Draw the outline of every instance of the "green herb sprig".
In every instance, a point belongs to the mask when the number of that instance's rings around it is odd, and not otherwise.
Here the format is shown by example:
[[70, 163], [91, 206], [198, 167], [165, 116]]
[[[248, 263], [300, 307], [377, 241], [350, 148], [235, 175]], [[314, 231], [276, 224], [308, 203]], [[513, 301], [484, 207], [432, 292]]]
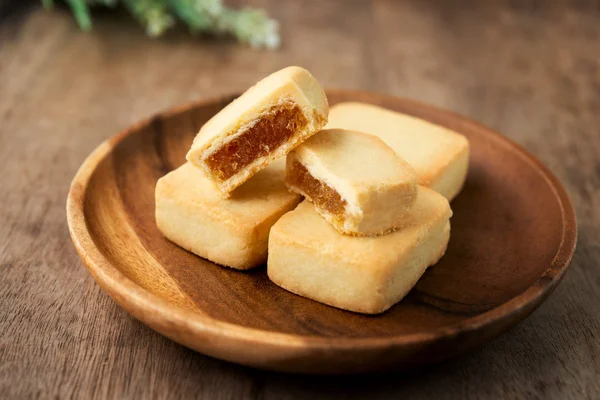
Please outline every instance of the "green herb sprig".
[[[279, 26], [277, 22], [269, 17], [263, 9], [245, 8], [237, 10], [225, 6], [222, 0], [63, 0], [70, 8], [77, 23], [82, 30], [89, 31], [92, 27], [92, 22], [90, 6], [97, 5], [114, 7], [120, 4], [143, 26], [150, 37], [156, 37], [160, 36], [175, 24], [178, 20], [187, 25], [192, 33], [207, 33], [219, 35], [232, 35], [240, 42], [255, 47], [276, 48], [280, 46]], [[54, 0], [41, 0], [46, 9], [52, 9], [54, 5]]]

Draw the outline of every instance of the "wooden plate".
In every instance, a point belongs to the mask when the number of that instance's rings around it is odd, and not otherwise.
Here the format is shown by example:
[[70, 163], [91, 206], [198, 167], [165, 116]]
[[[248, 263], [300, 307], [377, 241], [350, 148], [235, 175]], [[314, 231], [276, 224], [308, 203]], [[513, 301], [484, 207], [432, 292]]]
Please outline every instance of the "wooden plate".
[[540, 162], [508, 139], [463, 117], [416, 102], [370, 93], [346, 91], [327, 91], [331, 104], [349, 100], [373, 103], [442, 125], [468, 136], [472, 151], [469, 175], [463, 192], [453, 201], [452, 235], [447, 253], [435, 267], [430, 268], [407, 298], [380, 316], [365, 316], [332, 308], [282, 290], [269, 281], [264, 267], [247, 273], [226, 269], [186, 252], [163, 238], [154, 223], [154, 191], [156, 180], [182, 163], [198, 127], [236, 96], [204, 101], [166, 112], [134, 126], [100, 145], [86, 160], [73, 180], [67, 203], [67, 217], [73, 242], [88, 270], [104, 290], [137, 319], [170, 338], [201, 353], [242, 364], [274, 370], [313, 373], [345, 373], [411, 367], [437, 361], [475, 347], [503, 333], [537, 308], [562, 279], [574, 252], [576, 240], [576, 219], [568, 195], [554, 176]]

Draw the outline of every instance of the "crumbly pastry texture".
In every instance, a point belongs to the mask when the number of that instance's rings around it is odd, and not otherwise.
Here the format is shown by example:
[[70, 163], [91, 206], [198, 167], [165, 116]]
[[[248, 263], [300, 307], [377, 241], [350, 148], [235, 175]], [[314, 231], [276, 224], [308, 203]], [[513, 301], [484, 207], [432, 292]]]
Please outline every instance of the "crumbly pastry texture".
[[286, 183], [291, 190], [304, 196], [314, 204], [317, 212], [341, 233], [359, 236], [380, 235], [401, 228], [417, 196], [417, 178], [414, 170], [380, 139], [372, 135], [359, 132], [340, 129], [321, 130], [287, 155]]
[[393, 233], [374, 237], [355, 237], [341, 234], [320, 216], [310, 202], [304, 201], [294, 210], [286, 214], [272, 227], [269, 239], [268, 276], [274, 283], [291, 292], [335, 307], [360, 313], [375, 314], [383, 312], [402, 299], [412, 288], [428, 267], [436, 263], [445, 254], [450, 234], [450, 218], [452, 214], [447, 199], [432, 190], [419, 186], [417, 199], [406, 225]]
[[156, 206], [155, 215], [157, 226], [166, 238], [183, 248], [218, 264], [241, 270], [249, 269], [264, 264], [267, 258], [267, 247], [270, 228], [285, 213], [293, 209], [301, 200], [300, 196], [289, 192], [283, 182], [285, 163], [284, 158], [276, 161], [254, 176], [227, 199], [221, 198], [220, 194], [199, 169], [187, 163], [159, 179], [155, 192]]
[[344, 102], [331, 107], [328, 123], [325, 128], [339, 128], [359, 131], [375, 135], [382, 140], [413, 167], [417, 174], [419, 184], [433, 189], [451, 200], [459, 193], [466, 179], [469, 159], [469, 142], [464, 136], [444, 127], [407, 115], [369, 104], [357, 102]]
[[219, 112], [200, 129], [186, 157], [190, 163], [203, 170], [205, 174], [214, 184], [222, 197], [227, 197], [235, 189], [274, 160], [284, 156], [292, 149], [322, 128], [326, 124], [329, 109], [325, 93], [315, 78], [306, 70], [300, 67], [288, 67], [274, 73], [263, 79]]

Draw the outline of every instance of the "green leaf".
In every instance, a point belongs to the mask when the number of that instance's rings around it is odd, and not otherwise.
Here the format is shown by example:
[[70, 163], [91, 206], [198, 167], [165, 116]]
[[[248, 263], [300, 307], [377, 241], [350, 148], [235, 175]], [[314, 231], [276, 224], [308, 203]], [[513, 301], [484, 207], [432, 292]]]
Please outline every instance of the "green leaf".
[[76, 21], [81, 29], [84, 31], [89, 31], [92, 27], [92, 23], [87, 3], [83, 0], [66, 0], [71, 9]]
[[[152, 37], [159, 36], [175, 24], [175, 16], [183, 21], [190, 29], [192, 33], [201, 32], [232, 35], [240, 42], [248, 44], [253, 47], [277, 48], [280, 44], [279, 27], [278, 23], [267, 15], [263, 10], [248, 8], [236, 10], [224, 6], [222, 0], [120, 0], [134, 18], [145, 27], [147, 34]], [[82, 30], [87, 31], [92, 28], [92, 23], [89, 6], [98, 4], [110, 7], [116, 6], [119, 0], [64, 0], [69, 6], [78, 24]], [[41, 0], [44, 8], [51, 9], [54, 5], [54, 0]]]
[[197, 32], [207, 32], [214, 31], [216, 17], [221, 13], [223, 8], [221, 0], [167, 0], [169, 7], [179, 18], [185, 22], [192, 31]]

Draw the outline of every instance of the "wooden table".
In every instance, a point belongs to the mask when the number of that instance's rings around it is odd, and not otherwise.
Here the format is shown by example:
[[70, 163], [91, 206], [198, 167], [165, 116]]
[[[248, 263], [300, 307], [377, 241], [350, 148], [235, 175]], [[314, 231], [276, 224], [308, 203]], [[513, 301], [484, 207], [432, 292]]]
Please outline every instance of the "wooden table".
[[[152, 42], [124, 14], [99, 13], [93, 33], [80, 33], [67, 12], [45, 13], [35, 2], [25, 7], [4, 1], [0, 7], [0, 225], [0, 398], [24, 397], [125, 398], [201, 397], [213, 399], [422, 398], [600, 398], [600, 57], [600, 4], [596, 1], [408, 1], [271, 1], [261, 1], [282, 24], [283, 48], [275, 52], [257, 51], [228, 42], [192, 39], [183, 30]], [[308, 67], [326, 87], [366, 89], [413, 98], [461, 113], [506, 134], [538, 156], [559, 176], [572, 196], [579, 219], [579, 246], [569, 272], [552, 297], [530, 318], [494, 342], [467, 355], [415, 372], [374, 376], [325, 378], [275, 374], [233, 365], [197, 354], [159, 335], [134, 320], [103, 293], [83, 267], [70, 241], [65, 218], [65, 199], [70, 181], [81, 162], [102, 140], [155, 111], [199, 98], [242, 90], [266, 74], [291, 63]]]

